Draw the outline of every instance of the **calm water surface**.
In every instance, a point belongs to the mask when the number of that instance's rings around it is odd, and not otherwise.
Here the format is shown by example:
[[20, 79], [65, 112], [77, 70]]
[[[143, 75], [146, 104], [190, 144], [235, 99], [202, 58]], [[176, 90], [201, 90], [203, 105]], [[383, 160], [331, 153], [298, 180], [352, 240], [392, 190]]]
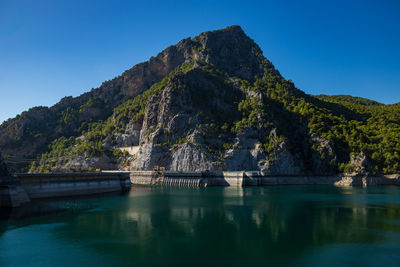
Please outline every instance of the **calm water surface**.
[[344, 189], [327, 186], [275, 186], [277, 187], [227, 188], [192, 188], [134, 187], [128, 195], [123, 195], [72, 200], [45, 200], [9, 213], [2, 211], [0, 223], [0, 266], [93, 266], [269, 266], [283, 265], [291, 266], [400, 266], [400, 187], [390, 187], [350, 188]]

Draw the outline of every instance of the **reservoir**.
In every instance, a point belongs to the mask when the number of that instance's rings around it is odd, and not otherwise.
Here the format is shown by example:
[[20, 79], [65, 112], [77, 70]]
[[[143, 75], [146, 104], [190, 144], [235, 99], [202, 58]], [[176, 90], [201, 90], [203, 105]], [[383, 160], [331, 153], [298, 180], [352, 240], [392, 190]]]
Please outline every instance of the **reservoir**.
[[209, 187], [203, 188], [148, 186], [134, 185], [129, 193], [79, 198], [49, 199], [36, 200], [26, 206], [10, 210], [1, 210], [0, 229], [0, 266], [237, 266], [341, 266], [397, 266], [400, 261], [400, 186], [340, 187], [326, 185], [250, 187]]

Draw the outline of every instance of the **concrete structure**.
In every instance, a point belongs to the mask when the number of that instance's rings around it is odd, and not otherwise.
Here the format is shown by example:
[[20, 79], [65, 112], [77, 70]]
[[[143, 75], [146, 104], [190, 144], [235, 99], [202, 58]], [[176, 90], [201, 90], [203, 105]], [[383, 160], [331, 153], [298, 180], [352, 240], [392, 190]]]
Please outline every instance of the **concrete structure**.
[[400, 185], [400, 179], [399, 175], [386, 176], [375, 176], [364, 174], [354, 174], [327, 176], [287, 176], [265, 175], [260, 172], [183, 172], [161, 171], [133, 171], [129, 172], [117, 171], [104, 171], [100, 173], [74, 173], [52, 174], [19, 174], [15, 176], [0, 177], [0, 207], [17, 207], [33, 199], [43, 198], [73, 196], [128, 191], [132, 184], [191, 187], [212, 186], [259, 186], [282, 185], [325, 185], [348, 186], [393, 185]]
[[132, 171], [130, 174], [131, 184], [154, 185], [179, 186], [199, 187], [197, 186], [258, 186], [281, 185], [325, 185], [348, 186], [390, 185], [400, 185], [400, 180], [399, 175], [384, 176], [361, 174], [344, 174], [329, 176], [289, 176], [265, 175], [260, 172], [182, 172], [160, 171]]
[[21, 185], [20, 181], [17, 177], [9, 176], [2, 176], [4, 177], [0, 177], [0, 207], [16, 207], [21, 206], [21, 205], [30, 201], [30, 199], [25, 191]]
[[0, 180], [0, 207], [17, 207], [24, 203], [28, 202], [32, 199], [56, 197], [60, 197], [84, 195], [98, 194], [112, 192], [118, 192], [129, 191], [131, 184], [129, 174], [118, 172], [116, 173], [75, 173], [53, 174], [17, 174], [16, 177], [2, 177]]

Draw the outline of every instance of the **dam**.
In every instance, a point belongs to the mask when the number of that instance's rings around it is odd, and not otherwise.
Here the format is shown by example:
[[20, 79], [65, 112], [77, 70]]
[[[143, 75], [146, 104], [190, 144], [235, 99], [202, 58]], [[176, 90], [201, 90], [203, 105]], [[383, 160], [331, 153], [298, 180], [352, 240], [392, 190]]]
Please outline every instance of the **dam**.
[[400, 185], [400, 175], [374, 175], [358, 173], [348, 174], [341, 174], [325, 176], [321, 175], [304, 176], [296, 175], [271, 175], [256, 171], [250, 172], [245, 171], [227, 172], [212, 172], [208, 171], [202, 172], [179, 172], [154, 170], [152, 171], [133, 171], [129, 172], [132, 185], [150, 185], [173, 186], [191, 187], [208, 186], [237, 186], [241, 187], [250, 186], [294, 185], [325, 185], [348, 186], [392, 185]]
[[109, 172], [105, 173], [99, 172], [94, 173], [62, 173], [40, 174], [17, 174], [13, 176], [0, 177], [0, 207], [17, 207], [32, 200], [36, 199], [58, 197], [63, 197], [80, 196], [116, 192], [122, 192], [129, 191], [131, 185], [129, 173], [117, 172]]
[[144, 171], [119, 171], [113, 170], [109, 171], [105, 171], [90, 173], [60, 173], [38, 174], [17, 174], [13, 176], [0, 177], [0, 207], [17, 207], [22, 205], [35, 199], [59, 197], [67, 197], [129, 191], [131, 186], [146, 185], [188, 187], [229, 186], [236, 187], [259, 186], [290, 185], [323, 185], [346, 186], [395, 185], [400, 185], [400, 175], [372, 175], [359, 173], [349, 174], [340, 174], [328, 176], [310, 176], [270, 175], [255, 171], [253, 172], [242, 171], [230, 172], [213, 172], [209, 171], [197, 172], [181, 172], [160, 170]]

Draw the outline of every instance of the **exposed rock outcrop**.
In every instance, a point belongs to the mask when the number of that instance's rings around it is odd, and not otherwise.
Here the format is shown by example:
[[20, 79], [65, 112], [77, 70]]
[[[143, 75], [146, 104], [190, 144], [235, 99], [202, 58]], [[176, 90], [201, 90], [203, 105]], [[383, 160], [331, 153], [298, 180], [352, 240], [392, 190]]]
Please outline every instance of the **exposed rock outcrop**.
[[358, 173], [365, 172], [366, 169], [368, 165], [368, 161], [366, 156], [364, 152], [360, 152], [359, 154], [353, 155], [350, 158], [350, 163], [353, 167], [354, 169], [352, 170]]
[[336, 171], [334, 168], [337, 162], [337, 158], [331, 142], [327, 141], [320, 137], [316, 134], [311, 134], [311, 141], [315, 150], [312, 157], [313, 167], [314, 173], [319, 174], [332, 174]]

